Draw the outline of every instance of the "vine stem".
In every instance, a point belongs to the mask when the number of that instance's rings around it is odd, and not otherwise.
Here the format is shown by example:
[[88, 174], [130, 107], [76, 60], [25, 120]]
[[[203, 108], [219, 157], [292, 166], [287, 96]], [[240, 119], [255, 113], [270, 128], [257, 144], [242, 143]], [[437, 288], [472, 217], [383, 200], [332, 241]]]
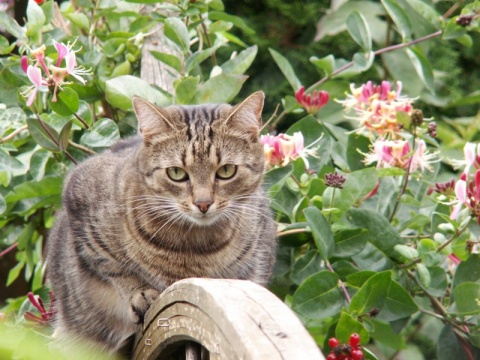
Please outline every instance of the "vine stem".
[[1, 252], [0, 253], [0, 258], [7, 254], [13, 250], [18, 247], [18, 243], [15, 243], [13, 244]]
[[[344, 283], [344, 282], [339, 279], [338, 281], [341, 288], [346, 298], [348, 303], [352, 302], [351, 301], [351, 298], [348, 292]], [[335, 272], [328, 260], [325, 261], [326, 266], [330, 272], [335, 273]]]
[[[394, 45], [385, 47], [374, 52], [373, 53], [375, 56], [387, 52], [407, 47], [442, 35], [442, 30], [429, 34], [414, 40], [408, 41], [409, 42]], [[321, 79], [309, 87], [306, 91], [307, 92], [311, 91], [325, 82], [336, 75], [344, 71], [354, 65], [353, 60], [334, 71], [330, 74]]]
[[413, 135], [412, 154], [409, 159], [409, 161], [406, 172], [403, 185], [397, 197], [394, 207], [390, 216], [389, 219], [390, 223], [392, 221], [398, 209], [400, 202], [401, 198], [405, 192], [407, 188], [411, 171], [412, 159], [415, 153], [416, 149], [416, 128], [414, 128], [412, 133]]
[[83, 124], [88, 131], [90, 128], [90, 127], [83, 118], [76, 113], [74, 113], [75, 118]]
[[19, 134], [21, 132], [29, 128], [27, 127], [29, 126], [25, 125], [17, 129], [7, 136], [3, 138], [0, 139], [0, 143], [6, 142], [7, 141], [13, 138]]

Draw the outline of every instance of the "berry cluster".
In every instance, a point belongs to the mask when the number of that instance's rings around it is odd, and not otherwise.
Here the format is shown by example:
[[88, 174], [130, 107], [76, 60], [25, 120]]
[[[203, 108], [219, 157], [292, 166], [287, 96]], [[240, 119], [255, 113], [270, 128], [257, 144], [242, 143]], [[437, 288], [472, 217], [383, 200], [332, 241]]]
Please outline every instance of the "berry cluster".
[[364, 360], [364, 355], [360, 345], [360, 335], [354, 332], [350, 337], [348, 344], [341, 344], [338, 339], [334, 338], [330, 338], [328, 342], [329, 345], [332, 349], [326, 360]]

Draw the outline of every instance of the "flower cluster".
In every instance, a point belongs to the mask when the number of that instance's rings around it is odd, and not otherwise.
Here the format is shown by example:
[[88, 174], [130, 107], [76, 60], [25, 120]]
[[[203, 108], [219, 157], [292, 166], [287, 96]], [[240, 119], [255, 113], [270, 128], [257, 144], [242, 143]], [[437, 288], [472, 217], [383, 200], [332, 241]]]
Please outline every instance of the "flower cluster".
[[378, 139], [373, 145], [373, 150], [370, 154], [365, 154], [365, 158], [364, 162], [368, 165], [377, 162], [377, 168], [387, 168], [394, 167], [406, 169], [409, 168], [411, 172], [419, 170], [424, 171], [424, 169], [431, 170], [431, 162], [435, 160], [436, 155], [428, 152], [425, 141], [417, 139], [415, 141], [415, 149], [413, 153], [409, 143], [407, 140], [388, 140]]
[[31, 321], [39, 323], [44, 324], [51, 322], [55, 316], [56, 313], [54, 305], [55, 305], [55, 297], [52, 291], [50, 291], [49, 294], [50, 299], [50, 303], [49, 310], [47, 311], [41, 298], [37, 295], [35, 295], [31, 292], [28, 293], [27, 296], [29, 300], [36, 309], [40, 312], [40, 316], [34, 315], [32, 312], [28, 311], [24, 314], [25, 319]]
[[313, 94], [306, 94], [304, 86], [303, 86], [295, 92], [295, 97], [298, 103], [310, 114], [315, 114], [321, 108], [326, 105], [329, 99], [329, 93], [325, 91], [314, 91]]
[[332, 349], [328, 356], [327, 356], [326, 360], [364, 360], [364, 355], [360, 345], [360, 335], [356, 333], [350, 335], [349, 344], [341, 344], [337, 338], [331, 338], [327, 341], [329, 345]]
[[291, 162], [301, 157], [305, 163], [307, 169], [309, 168], [309, 164], [307, 158], [308, 155], [316, 156], [316, 148], [311, 148], [315, 143], [306, 148], [304, 145], [304, 138], [302, 132], [295, 132], [292, 136], [282, 133], [276, 136], [267, 134], [260, 137], [260, 141], [264, 148], [264, 153], [266, 164], [273, 166], [286, 166]]
[[474, 143], [467, 143], [464, 147], [464, 152], [465, 160], [453, 162], [456, 165], [464, 165], [465, 167], [459, 179], [455, 184], [455, 194], [456, 198], [453, 203], [455, 205], [451, 213], [450, 217], [452, 220], [457, 219], [460, 212], [464, 206], [470, 210], [470, 214], [474, 219], [475, 217], [480, 225], [480, 144]]
[[361, 130], [367, 129], [370, 133], [374, 133], [381, 137], [387, 137], [396, 138], [398, 133], [402, 131], [403, 126], [397, 119], [397, 113], [403, 112], [410, 116], [413, 109], [412, 105], [413, 99], [401, 95], [402, 85], [400, 81], [396, 82], [397, 87], [396, 91], [392, 90], [389, 81], [384, 81], [379, 85], [375, 85], [370, 81], [356, 89], [353, 83], [350, 86], [351, 94], [347, 94], [347, 98], [339, 102], [348, 110], [354, 109], [357, 114], [353, 119], [358, 120], [361, 125]]
[[330, 187], [342, 189], [343, 185], [346, 180], [345, 176], [339, 174], [335, 171], [334, 173], [329, 173], [325, 174], [324, 179], [326, 187]]
[[45, 57], [46, 46], [44, 45], [36, 49], [30, 51], [30, 56], [34, 58], [33, 65], [29, 64], [29, 59], [26, 55], [21, 58], [21, 66], [23, 70], [27, 75], [30, 81], [33, 85], [21, 94], [27, 97], [27, 106], [31, 106], [36, 98], [38, 92], [53, 92], [52, 102], [56, 102], [58, 89], [62, 89], [62, 85], [70, 83], [64, 80], [69, 74], [84, 85], [86, 81], [83, 76], [91, 74], [91, 71], [86, 69], [82, 66], [77, 66], [76, 53], [73, 49], [74, 44], [67, 44], [59, 43], [53, 40], [54, 46], [57, 52], [57, 60], [54, 65], [52, 59]]

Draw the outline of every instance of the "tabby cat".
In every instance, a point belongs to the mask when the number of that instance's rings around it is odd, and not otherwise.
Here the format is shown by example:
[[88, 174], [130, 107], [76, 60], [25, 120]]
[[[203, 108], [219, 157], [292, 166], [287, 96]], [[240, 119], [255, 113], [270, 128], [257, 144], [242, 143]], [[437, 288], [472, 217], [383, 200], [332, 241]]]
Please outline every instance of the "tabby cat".
[[132, 99], [139, 126], [139, 135], [120, 142], [108, 150], [85, 161], [73, 170], [66, 179], [63, 195], [63, 205], [48, 241], [47, 276], [57, 298], [56, 335], [86, 339], [110, 351], [117, 351], [136, 330], [146, 311], [162, 290], [179, 279], [194, 277], [248, 279], [262, 285], [267, 284], [275, 260], [276, 230], [261, 186], [264, 169], [263, 149], [258, 139], [264, 95], [257, 91], [235, 107], [225, 104], [213, 104], [159, 108], [138, 97]]

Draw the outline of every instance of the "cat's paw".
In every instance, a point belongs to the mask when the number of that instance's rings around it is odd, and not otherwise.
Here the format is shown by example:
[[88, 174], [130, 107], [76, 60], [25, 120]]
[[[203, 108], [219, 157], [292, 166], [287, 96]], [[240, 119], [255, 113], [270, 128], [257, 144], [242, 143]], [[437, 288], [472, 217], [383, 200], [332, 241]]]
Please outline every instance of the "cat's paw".
[[138, 324], [142, 322], [145, 314], [148, 309], [153, 302], [157, 299], [160, 294], [160, 292], [156, 290], [152, 289], [142, 289], [135, 293], [132, 297], [131, 301], [132, 319], [134, 323]]

